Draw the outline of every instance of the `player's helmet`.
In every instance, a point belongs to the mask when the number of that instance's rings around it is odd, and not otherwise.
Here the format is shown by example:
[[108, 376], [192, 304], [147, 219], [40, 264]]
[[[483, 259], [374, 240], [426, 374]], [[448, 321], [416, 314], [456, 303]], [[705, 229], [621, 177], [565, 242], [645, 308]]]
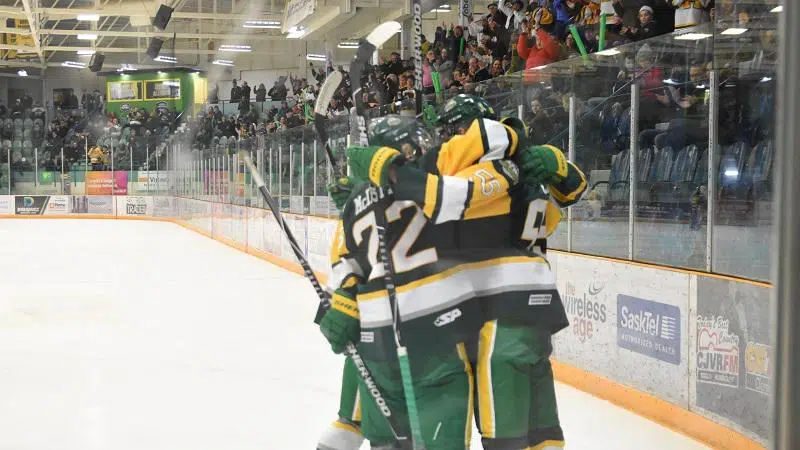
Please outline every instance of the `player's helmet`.
[[368, 125], [368, 140], [370, 145], [387, 146], [402, 151], [406, 158], [413, 160], [423, 155], [429, 150], [435, 146], [435, 142], [430, 132], [415, 118], [396, 115], [389, 115], [371, 120]]
[[446, 102], [442, 112], [437, 121], [439, 125], [457, 128], [460, 126], [465, 128], [469, 126], [474, 119], [483, 118], [497, 120], [497, 116], [493, 108], [485, 99], [473, 95], [463, 94], [459, 94]]

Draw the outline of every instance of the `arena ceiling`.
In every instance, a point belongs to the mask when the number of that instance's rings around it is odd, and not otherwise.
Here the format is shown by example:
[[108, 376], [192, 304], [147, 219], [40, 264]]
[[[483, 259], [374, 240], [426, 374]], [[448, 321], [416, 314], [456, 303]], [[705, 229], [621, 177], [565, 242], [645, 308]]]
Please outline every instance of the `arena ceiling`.
[[[228, 0], [168, 0], [165, 4], [174, 9], [171, 20], [163, 32], [152, 26], [151, 21], [162, 2], [131, 0], [0, 0], [0, 16], [6, 19], [0, 28], [3, 38], [0, 48], [0, 67], [7, 69], [57, 67], [68, 61], [86, 63], [92, 50], [106, 55], [105, 71], [123, 64], [136, 64], [143, 68], [164, 67], [172, 64], [201, 67], [216, 59], [236, 60], [238, 65], [253, 66], [256, 61], [262, 68], [282, 57], [303, 57], [308, 49], [335, 48], [339, 42], [362, 37], [381, 21], [401, 19], [407, 12], [406, 0], [317, 0], [314, 12], [303, 21], [304, 34], [299, 38], [291, 39], [281, 28], [252, 28], [246, 24], [251, 21], [279, 23], [284, 19], [285, 0], [267, 0], [263, 2]], [[155, 37], [165, 40], [160, 54], [177, 58], [176, 62], [153, 61], [146, 54], [150, 39]], [[249, 46], [249, 52], [226, 52], [221, 48], [226, 45]]]

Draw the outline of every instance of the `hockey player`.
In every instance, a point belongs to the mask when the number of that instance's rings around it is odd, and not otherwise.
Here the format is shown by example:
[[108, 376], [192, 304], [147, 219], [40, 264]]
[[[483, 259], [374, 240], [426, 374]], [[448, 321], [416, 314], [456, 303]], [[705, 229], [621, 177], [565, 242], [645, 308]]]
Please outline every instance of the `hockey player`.
[[[515, 299], [513, 294], [489, 294], [482, 298], [488, 320], [480, 331], [475, 362], [478, 396], [476, 416], [485, 450], [536, 450], [560, 448], [565, 444], [558, 417], [552, 370], [548, 359], [552, 351], [551, 336], [568, 325], [564, 309], [554, 285], [555, 277], [546, 261], [542, 258], [541, 271], [521, 275], [521, 280], [528, 278], [541, 284], [538, 290], [531, 291], [530, 296]], [[554, 230], [561, 218], [559, 207], [566, 207], [577, 201], [586, 187], [586, 181], [579, 169], [567, 160], [559, 149], [551, 146], [533, 146], [523, 148], [514, 157], [520, 169], [521, 183], [511, 192], [511, 232], [512, 244], [528, 249], [532, 255], [546, 257], [546, 239]], [[457, 97], [446, 104], [439, 122], [457, 132], [464, 133], [464, 123], [485, 118], [485, 108], [476, 108], [472, 103], [480, 101]], [[525, 132], [518, 121], [508, 121], [523, 137]]]
[[[359, 450], [364, 440], [361, 430], [361, 409], [358, 388], [359, 379], [356, 367], [350, 358], [346, 358], [343, 369], [338, 418], [323, 433], [317, 445], [317, 450]], [[352, 262], [339, 252], [339, 242], [343, 238], [341, 220], [337, 226], [330, 253], [331, 257], [331, 272], [327, 283], [328, 289], [334, 296], [338, 290], [352, 292], [354, 286], [358, 279], [353, 272]], [[327, 190], [337, 209], [342, 210], [349, 196], [363, 183], [353, 177], [342, 177], [329, 184]], [[319, 323], [326, 312], [319, 310], [315, 322]]]
[[[386, 226], [386, 242], [392, 256], [400, 320], [398, 327], [403, 344], [408, 348], [424, 443], [427, 449], [465, 449], [469, 446], [474, 384], [464, 341], [476, 334], [483, 321], [470, 278], [473, 267], [463, 261], [435, 223], [444, 223], [465, 215], [477, 214], [497, 199], [507, 198], [508, 188], [516, 183], [516, 169], [490, 161], [467, 167], [473, 173], [480, 171], [482, 178], [473, 176], [449, 177], [432, 176], [427, 182], [441, 187], [442, 199], [460, 198], [454, 202], [444, 201], [428, 214], [434, 220], [428, 221], [424, 212], [411, 201], [397, 201], [391, 188], [377, 186], [386, 184], [386, 174], [380, 164], [399, 159], [408, 163], [395, 148], [377, 147], [349, 149], [351, 169], [356, 177], [365, 170], [364, 162], [373, 167], [374, 185], [358, 189], [345, 206], [342, 217], [344, 232], [341, 253], [351, 255], [358, 263], [352, 270], [362, 274], [354, 294], [340, 289], [334, 294], [331, 311], [326, 314], [320, 325], [335, 351], [340, 351], [346, 341], [360, 339], [359, 348], [385, 398], [397, 417], [405, 415], [404, 393], [400, 384], [393, 327], [395, 317], [384, 287], [384, 267], [378, 260], [377, 226]], [[418, 154], [422, 154], [432, 141], [424, 130], [414, 129], [412, 133], [403, 133], [408, 119], [387, 116], [370, 127], [370, 142], [381, 146], [383, 135], [391, 135], [393, 143], [403, 139]], [[363, 407], [363, 431], [375, 449], [396, 444], [394, 435], [385, 426], [376, 406], [365, 400]], [[406, 172], [415, 172], [410, 161]], [[399, 425], [407, 427], [406, 420], [401, 420]], [[424, 171], [415, 175], [425, 177]]]
[[[585, 185], [585, 180], [578, 169], [566, 161], [559, 149], [547, 146], [526, 148], [516, 159], [522, 163], [528, 186], [515, 190], [512, 197], [477, 215], [462, 215], [449, 233], [438, 233], [443, 237], [462, 236], [457, 245], [463, 251], [462, 258], [471, 258], [484, 264], [498, 261], [500, 254], [505, 256], [504, 264], [495, 266], [483, 273], [475, 272], [471, 278], [478, 292], [484, 292], [483, 301], [489, 317], [480, 334], [477, 356], [479, 427], [483, 435], [485, 448], [514, 449], [539, 448], [563, 446], [563, 438], [558, 422], [551, 369], [549, 365], [550, 335], [568, 325], [555, 285], [555, 278], [544, 259], [518, 255], [508, 247], [530, 247], [532, 255], [544, 256], [547, 238], [560, 220], [560, 210], [548, 199], [551, 195], [557, 203], [566, 206], [577, 200]], [[442, 154], [428, 159], [427, 168], [433, 173], [459, 169], [458, 164], [493, 157], [505, 157], [515, 153], [502, 151], [497, 142], [519, 140], [521, 132], [514, 138], [514, 131], [505, 126], [505, 133], [486, 132], [504, 130], [496, 126], [491, 108], [481, 99], [469, 96], [458, 96], [446, 105], [442, 122], [461, 135], [442, 146]], [[394, 167], [388, 170], [397, 181], [394, 185], [398, 198], [405, 194], [417, 202], [435, 223], [438, 198], [448, 201], [442, 184], [430, 182], [435, 178], [429, 175], [425, 178], [407, 176], [407, 169]], [[507, 220], [512, 211], [512, 224]]]

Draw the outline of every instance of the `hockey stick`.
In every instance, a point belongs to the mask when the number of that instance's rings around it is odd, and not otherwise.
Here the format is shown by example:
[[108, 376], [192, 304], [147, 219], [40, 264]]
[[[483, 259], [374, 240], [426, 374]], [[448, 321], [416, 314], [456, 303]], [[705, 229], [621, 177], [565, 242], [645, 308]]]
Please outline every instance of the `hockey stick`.
[[[397, 350], [398, 359], [411, 432], [413, 450], [424, 450], [424, 444], [411, 374], [410, 365], [406, 347], [402, 346], [400, 341], [399, 326], [400, 317], [399, 306], [394, 280], [394, 269], [386, 242], [386, 225], [385, 214], [376, 214], [376, 231], [378, 239], [379, 251], [384, 269], [384, 278], [389, 299], [393, 309], [393, 328]], [[380, 25], [364, 40], [360, 41], [356, 57], [351, 66], [351, 85], [359, 87], [353, 93], [353, 99], [359, 126], [359, 140], [361, 145], [368, 145], [366, 122], [364, 115], [364, 104], [360, 96], [361, 89], [360, 85], [361, 75], [375, 50], [400, 29], [399, 25], [395, 22], [388, 22]]]
[[[312, 284], [324, 309], [328, 309], [330, 305], [330, 297], [321, 285], [305, 257], [293, 234], [286, 224], [276, 202], [269, 192], [261, 175], [247, 152], [240, 150], [239, 154], [240, 160], [245, 163], [262, 197], [268, 206], [290, 244], [294, 254], [303, 269], [304, 275]], [[347, 342], [344, 354], [351, 358], [357, 369], [359, 375], [381, 413], [385, 417], [390, 428], [396, 439], [401, 440], [406, 439], [397, 434], [391, 420], [392, 412], [355, 346], [352, 342]]]
[[328, 135], [326, 127], [327, 123], [327, 117], [325, 114], [325, 110], [332, 100], [336, 90], [343, 80], [342, 72], [334, 71], [326, 78], [321, 87], [314, 109], [314, 123], [319, 141], [324, 146], [326, 153], [335, 173], [338, 173], [338, 167], [328, 141]]

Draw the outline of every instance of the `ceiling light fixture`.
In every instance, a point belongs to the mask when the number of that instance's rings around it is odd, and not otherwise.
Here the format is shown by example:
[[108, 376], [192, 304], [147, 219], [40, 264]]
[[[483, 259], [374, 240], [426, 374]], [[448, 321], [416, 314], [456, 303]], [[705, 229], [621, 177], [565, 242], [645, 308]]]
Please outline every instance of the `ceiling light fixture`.
[[153, 60], [156, 61], [175, 64], [176, 62], [177, 64], [177, 58], [172, 56], [160, 55]]
[[225, 44], [220, 46], [219, 50], [221, 51], [238, 52], [251, 52], [252, 50], [250, 45], [239, 45]]
[[675, 40], [679, 40], [696, 41], [708, 38], [713, 36], [711, 34], [703, 33], [684, 33], [686, 34], [679, 35], [674, 38]]
[[85, 50], [77, 50], [77, 52], [76, 52], [78, 56], [90, 56], [95, 54], [95, 50], [87, 49]]
[[77, 37], [78, 40], [96, 40], [98, 36], [96, 35], [98, 34], [78, 34]]
[[322, 61], [322, 62], [326, 61], [326, 57], [324, 54], [320, 54], [308, 53], [305, 58], [309, 61]]
[[337, 46], [338, 48], [349, 49], [357, 49], [359, 45], [360, 44], [356, 41], [341, 41]]
[[82, 21], [90, 21], [95, 22], [99, 21], [100, 17], [99, 14], [78, 14], [77, 16], [77, 20]]
[[123, 63], [117, 71], [118, 72], [130, 71], [134, 71], [138, 70], [135, 66], [128, 64]]
[[228, 66], [234, 66], [234, 65], [233, 61], [229, 60], [216, 59], [211, 63], [215, 65]]
[[271, 29], [280, 29], [282, 24], [278, 21], [258, 20], [248, 20], [243, 23], [241, 27], [248, 28]]
[[448, 13], [452, 11], [451, 5], [447, 4], [443, 4], [433, 9], [432, 12], [441, 13]]
[[721, 32], [722, 35], [740, 35], [748, 31], [748, 29], [746, 28], [729, 28]]
[[86, 68], [86, 64], [78, 62], [68, 61], [66, 61], [61, 64], [64, 67], [76, 68], [81, 69]]
[[619, 50], [612, 48], [613, 49], [608, 49], [596, 52], [597, 55], [606, 56], [612, 56], [619, 55], [621, 52]]
[[28, 75], [27, 71], [23, 69], [22, 69], [17, 72], [18, 76], [23, 77], [27, 77]]

